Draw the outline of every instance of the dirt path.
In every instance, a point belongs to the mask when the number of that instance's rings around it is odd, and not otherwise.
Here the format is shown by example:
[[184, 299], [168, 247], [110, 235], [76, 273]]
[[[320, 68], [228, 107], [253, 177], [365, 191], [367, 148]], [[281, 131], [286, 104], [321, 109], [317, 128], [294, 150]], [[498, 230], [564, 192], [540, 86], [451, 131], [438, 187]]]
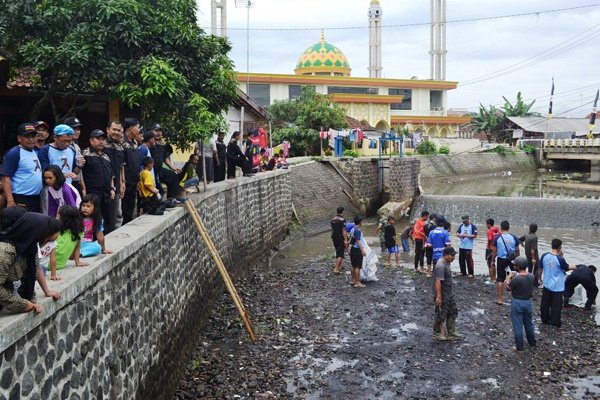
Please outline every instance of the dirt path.
[[204, 330], [198, 347], [191, 359], [176, 395], [175, 399], [209, 398], [238, 399], [261, 398], [402, 399], [458, 398], [463, 399], [578, 398], [600, 398], [598, 329], [587, 314], [577, 308], [563, 310], [563, 328], [557, 331], [540, 324], [538, 313], [541, 292], [534, 296], [534, 320], [539, 349], [517, 354], [511, 350], [514, 344], [509, 305], [494, 305], [494, 287], [484, 285], [481, 277], [474, 279], [454, 278], [455, 294], [460, 309], [456, 327], [467, 336], [463, 341], [436, 342], [431, 339], [433, 309], [430, 280], [423, 275], [413, 273], [407, 268], [379, 268], [379, 281], [369, 283], [366, 289], [354, 289], [347, 284], [348, 275], [336, 276], [331, 274], [331, 260], [322, 259], [310, 263], [258, 273], [253, 281], [241, 286], [241, 295], [252, 318], [257, 334], [257, 343], [249, 342], [232, 303], [225, 295]]

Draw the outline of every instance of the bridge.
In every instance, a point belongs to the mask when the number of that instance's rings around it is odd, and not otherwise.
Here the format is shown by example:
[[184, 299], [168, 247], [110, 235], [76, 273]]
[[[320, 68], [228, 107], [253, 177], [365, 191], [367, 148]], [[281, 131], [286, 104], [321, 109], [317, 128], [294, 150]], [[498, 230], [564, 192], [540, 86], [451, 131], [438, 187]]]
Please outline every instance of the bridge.
[[591, 180], [600, 180], [600, 139], [547, 139], [542, 141], [542, 160], [559, 161], [565, 160], [566, 161], [570, 160], [577, 161], [581, 160], [590, 162], [590, 166]]

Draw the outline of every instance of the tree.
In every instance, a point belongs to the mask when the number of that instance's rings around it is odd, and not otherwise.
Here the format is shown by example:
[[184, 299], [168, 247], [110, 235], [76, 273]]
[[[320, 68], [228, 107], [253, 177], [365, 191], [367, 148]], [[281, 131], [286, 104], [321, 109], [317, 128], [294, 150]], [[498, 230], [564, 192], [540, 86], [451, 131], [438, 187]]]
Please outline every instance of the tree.
[[516, 101], [514, 105], [512, 104], [503, 96], [505, 103], [503, 107], [503, 115], [506, 117], [519, 117], [536, 116], [540, 116], [540, 114], [535, 112], [530, 111], [535, 102], [535, 99], [529, 104], [525, 104], [522, 99], [521, 92], [518, 92]]
[[[86, 108], [90, 103], [99, 99], [117, 99], [130, 107], [141, 106], [143, 118], [168, 125], [165, 135], [180, 147], [189, 145], [189, 141], [197, 139], [188, 135], [184, 128], [187, 120], [196, 114], [189, 105], [193, 95], [200, 95], [208, 101], [203, 106], [212, 113], [218, 114], [229, 106], [236, 93], [236, 82], [232, 62], [227, 55], [232, 46], [224, 39], [206, 35], [196, 22], [197, 4], [193, 0], [24, 0], [14, 1], [0, 1], [0, 46], [12, 52], [11, 71], [13, 75], [23, 68], [30, 68], [37, 73], [33, 88], [43, 95], [30, 111], [29, 120], [36, 120], [42, 110], [50, 104], [57, 122]], [[70, 106], [61, 108], [66, 100]]]
[[502, 117], [502, 113], [494, 105], [490, 105], [488, 110], [480, 102], [480, 107], [478, 113], [472, 116], [471, 122], [466, 126], [473, 129], [477, 132], [482, 132], [486, 135], [488, 142], [492, 142], [494, 139], [495, 133], [494, 131], [498, 125]]
[[273, 138], [278, 141], [289, 140], [292, 153], [296, 155], [313, 154], [318, 154], [320, 146], [319, 130], [328, 128], [339, 129], [347, 128], [348, 124], [345, 120], [345, 110], [337, 103], [332, 101], [331, 96], [316, 93], [315, 88], [306, 86], [302, 88], [302, 92], [295, 100], [283, 101], [275, 101], [269, 108], [269, 112], [272, 116], [273, 129]]

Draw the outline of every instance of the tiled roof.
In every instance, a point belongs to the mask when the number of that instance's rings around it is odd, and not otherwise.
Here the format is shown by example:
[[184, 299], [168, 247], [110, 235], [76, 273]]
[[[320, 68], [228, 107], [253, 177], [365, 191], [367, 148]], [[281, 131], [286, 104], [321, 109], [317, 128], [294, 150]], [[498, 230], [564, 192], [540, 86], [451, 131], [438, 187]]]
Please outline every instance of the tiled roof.
[[39, 74], [34, 69], [30, 68], [20, 68], [15, 71], [15, 76], [12, 81], [7, 82], [7, 88], [30, 88], [34, 86], [40, 79]]
[[368, 124], [369, 123], [362, 122], [354, 118], [348, 116], [344, 116], [345, 120], [348, 124], [349, 125], [349, 129], [359, 129], [359, 128], [364, 131], [373, 131], [376, 129]]

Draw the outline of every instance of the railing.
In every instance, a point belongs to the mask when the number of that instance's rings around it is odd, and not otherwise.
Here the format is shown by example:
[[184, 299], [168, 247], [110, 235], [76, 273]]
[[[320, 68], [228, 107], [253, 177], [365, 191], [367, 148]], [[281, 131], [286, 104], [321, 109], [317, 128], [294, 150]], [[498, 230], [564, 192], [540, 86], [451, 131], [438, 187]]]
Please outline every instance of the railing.
[[544, 141], [544, 147], [548, 148], [583, 147], [589, 148], [590, 147], [600, 147], [600, 139], [548, 139]]

